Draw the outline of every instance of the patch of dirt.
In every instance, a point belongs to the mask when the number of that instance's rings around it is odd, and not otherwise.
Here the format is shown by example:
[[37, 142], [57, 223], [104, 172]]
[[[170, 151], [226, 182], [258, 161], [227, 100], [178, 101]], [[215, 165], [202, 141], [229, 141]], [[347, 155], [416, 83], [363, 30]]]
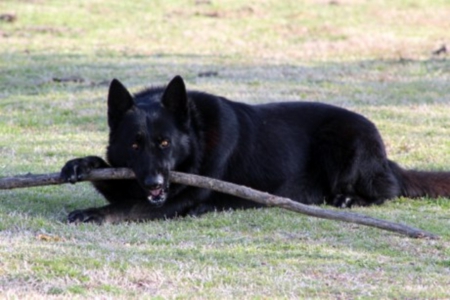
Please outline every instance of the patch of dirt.
[[173, 17], [178, 17], [176, 18], [182, 17], [186, 18], [195, 17], [218, 18], [226, 19], [239, 18], [243, 18], [256, 15], [260, 15], [256, 9], [251, 6], [246, 5], [236, 9], [223, 10], [213, 9], [208, 8], [202, 9], [199, 8], [192, 11], [188, 10], [174, 10], [165, 15], [170, 18]]
[[8, 23], [12, 23], [16, 21], [17, 21], [17, 15], [16, 15], [12, 13], [2, 13], [4, 14], [0, 14], [0, 22]]

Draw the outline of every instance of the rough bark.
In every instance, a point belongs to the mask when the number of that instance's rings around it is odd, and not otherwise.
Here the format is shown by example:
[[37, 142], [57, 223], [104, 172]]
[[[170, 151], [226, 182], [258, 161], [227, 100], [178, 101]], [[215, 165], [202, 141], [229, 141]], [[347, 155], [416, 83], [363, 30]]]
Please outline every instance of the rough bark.
[[[290, 200], [291, 199], [276, 196], [239, 185], [201, 176], [176, 172], [171, 172], [170, 177], [171, 182], [209, 189], [239, 197], [270, 206], [275, 206], [307, 215], [320, 218], [340, 221], [368, 226], [394, 232], [414, 238], [421, 238], [438, 239], [438, 236], [428, 232], [405, 225], [378, 219], [367, 216], [346, 211], [339, 211], [327, 209], [315, 206], [311, 206]], [[49, 174], [34, 175], [30, 174], [7, 178], [0, 178], [0, 189], [9, 189], [49, 185], [63, 184], [59, 173], [53, 173]], [[85, 181], [108, 180], [112, 179], [133, 179], [135, 174], [129, 169], [121, 168], [117, 169], [110, 168], [94, 170], [82, 180]]]

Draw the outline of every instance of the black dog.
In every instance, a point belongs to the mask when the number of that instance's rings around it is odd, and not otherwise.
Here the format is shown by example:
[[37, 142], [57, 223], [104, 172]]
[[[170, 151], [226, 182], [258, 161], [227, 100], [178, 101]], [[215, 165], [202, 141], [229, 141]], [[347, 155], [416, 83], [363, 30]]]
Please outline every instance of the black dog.
[[108, 122], [110, 130], [107, 158], [108, 163], [99, 157], [92, 156], [68, 161], [62, 170], [61, 177], [65, 180], [74, 183], [95, 168], [128, 167], [134, 171], [137, 180], [115, 180], [95, 182], [94, 187], [111, 203], [103, 207], [75, 211], [69, 214], [69, 222], [116, 222], [128, 220], [147, 220], [199, 214], [212, 210], [257, 207], [255, 203], [207, 190], [175, 184], [169, 185], [168, 176], [171, 170], [203, 175], [243, 185], [308, 204], [329, 204], [341, 207], [376, 204], [395, 197], [450, 196], [450, 172], [426, 172], [403, 169], [387, 158], [382, 140], [374, 124], [362, 116], [344, 109], [320, 103], [300, 102], [251, 105], [230, 101], [224, 98], [200, 92], [187, 92], [182, 78], [177, 76], [164, 88], [152, 88], [139, 93], [133, 97], [119, 81], [113, 80], [110, 86], [108, 101]]

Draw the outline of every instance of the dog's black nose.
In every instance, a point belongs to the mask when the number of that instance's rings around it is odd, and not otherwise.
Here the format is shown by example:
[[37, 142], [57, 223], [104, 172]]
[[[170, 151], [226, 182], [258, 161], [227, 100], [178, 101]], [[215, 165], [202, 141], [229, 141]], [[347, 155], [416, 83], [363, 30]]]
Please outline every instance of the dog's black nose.
[[163, 185], [164, 181], [163, 176], [159, 174], [158, 175], [152, 176], [147, 176], [144, 181], [145, 187], [151, 190], [161, 189]]

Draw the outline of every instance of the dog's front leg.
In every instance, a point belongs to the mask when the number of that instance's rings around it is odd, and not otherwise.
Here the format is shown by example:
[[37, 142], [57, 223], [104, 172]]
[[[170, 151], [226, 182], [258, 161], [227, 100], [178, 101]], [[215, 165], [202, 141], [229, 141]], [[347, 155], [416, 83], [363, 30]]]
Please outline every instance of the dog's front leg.
[[143, 201], [130, 205], [118, 204], [118, 203], [106, 205], [102, 207], [79, 210], [75, 210], [68, 215], [68, 223], [95, 223], [99, 224], [110, 223], [117, 223], [129, 221], [143, 221], [173, 218], [179, 216], [184, 216], [189, 209], [193, 204], [189, 201], [183, 201], [172, 203], [167, 203], [162, 206], [158, 207]]
[[94, 169], [102, 168], [106, 168], [111, 167], [103, 159], [97, 156], [88, 156], [86, 157], [73, 159], [68, 161], [63, 167], [60, 175], [62, 180], [66, 182], [75, 183], [83, 179], [87, 175]]

